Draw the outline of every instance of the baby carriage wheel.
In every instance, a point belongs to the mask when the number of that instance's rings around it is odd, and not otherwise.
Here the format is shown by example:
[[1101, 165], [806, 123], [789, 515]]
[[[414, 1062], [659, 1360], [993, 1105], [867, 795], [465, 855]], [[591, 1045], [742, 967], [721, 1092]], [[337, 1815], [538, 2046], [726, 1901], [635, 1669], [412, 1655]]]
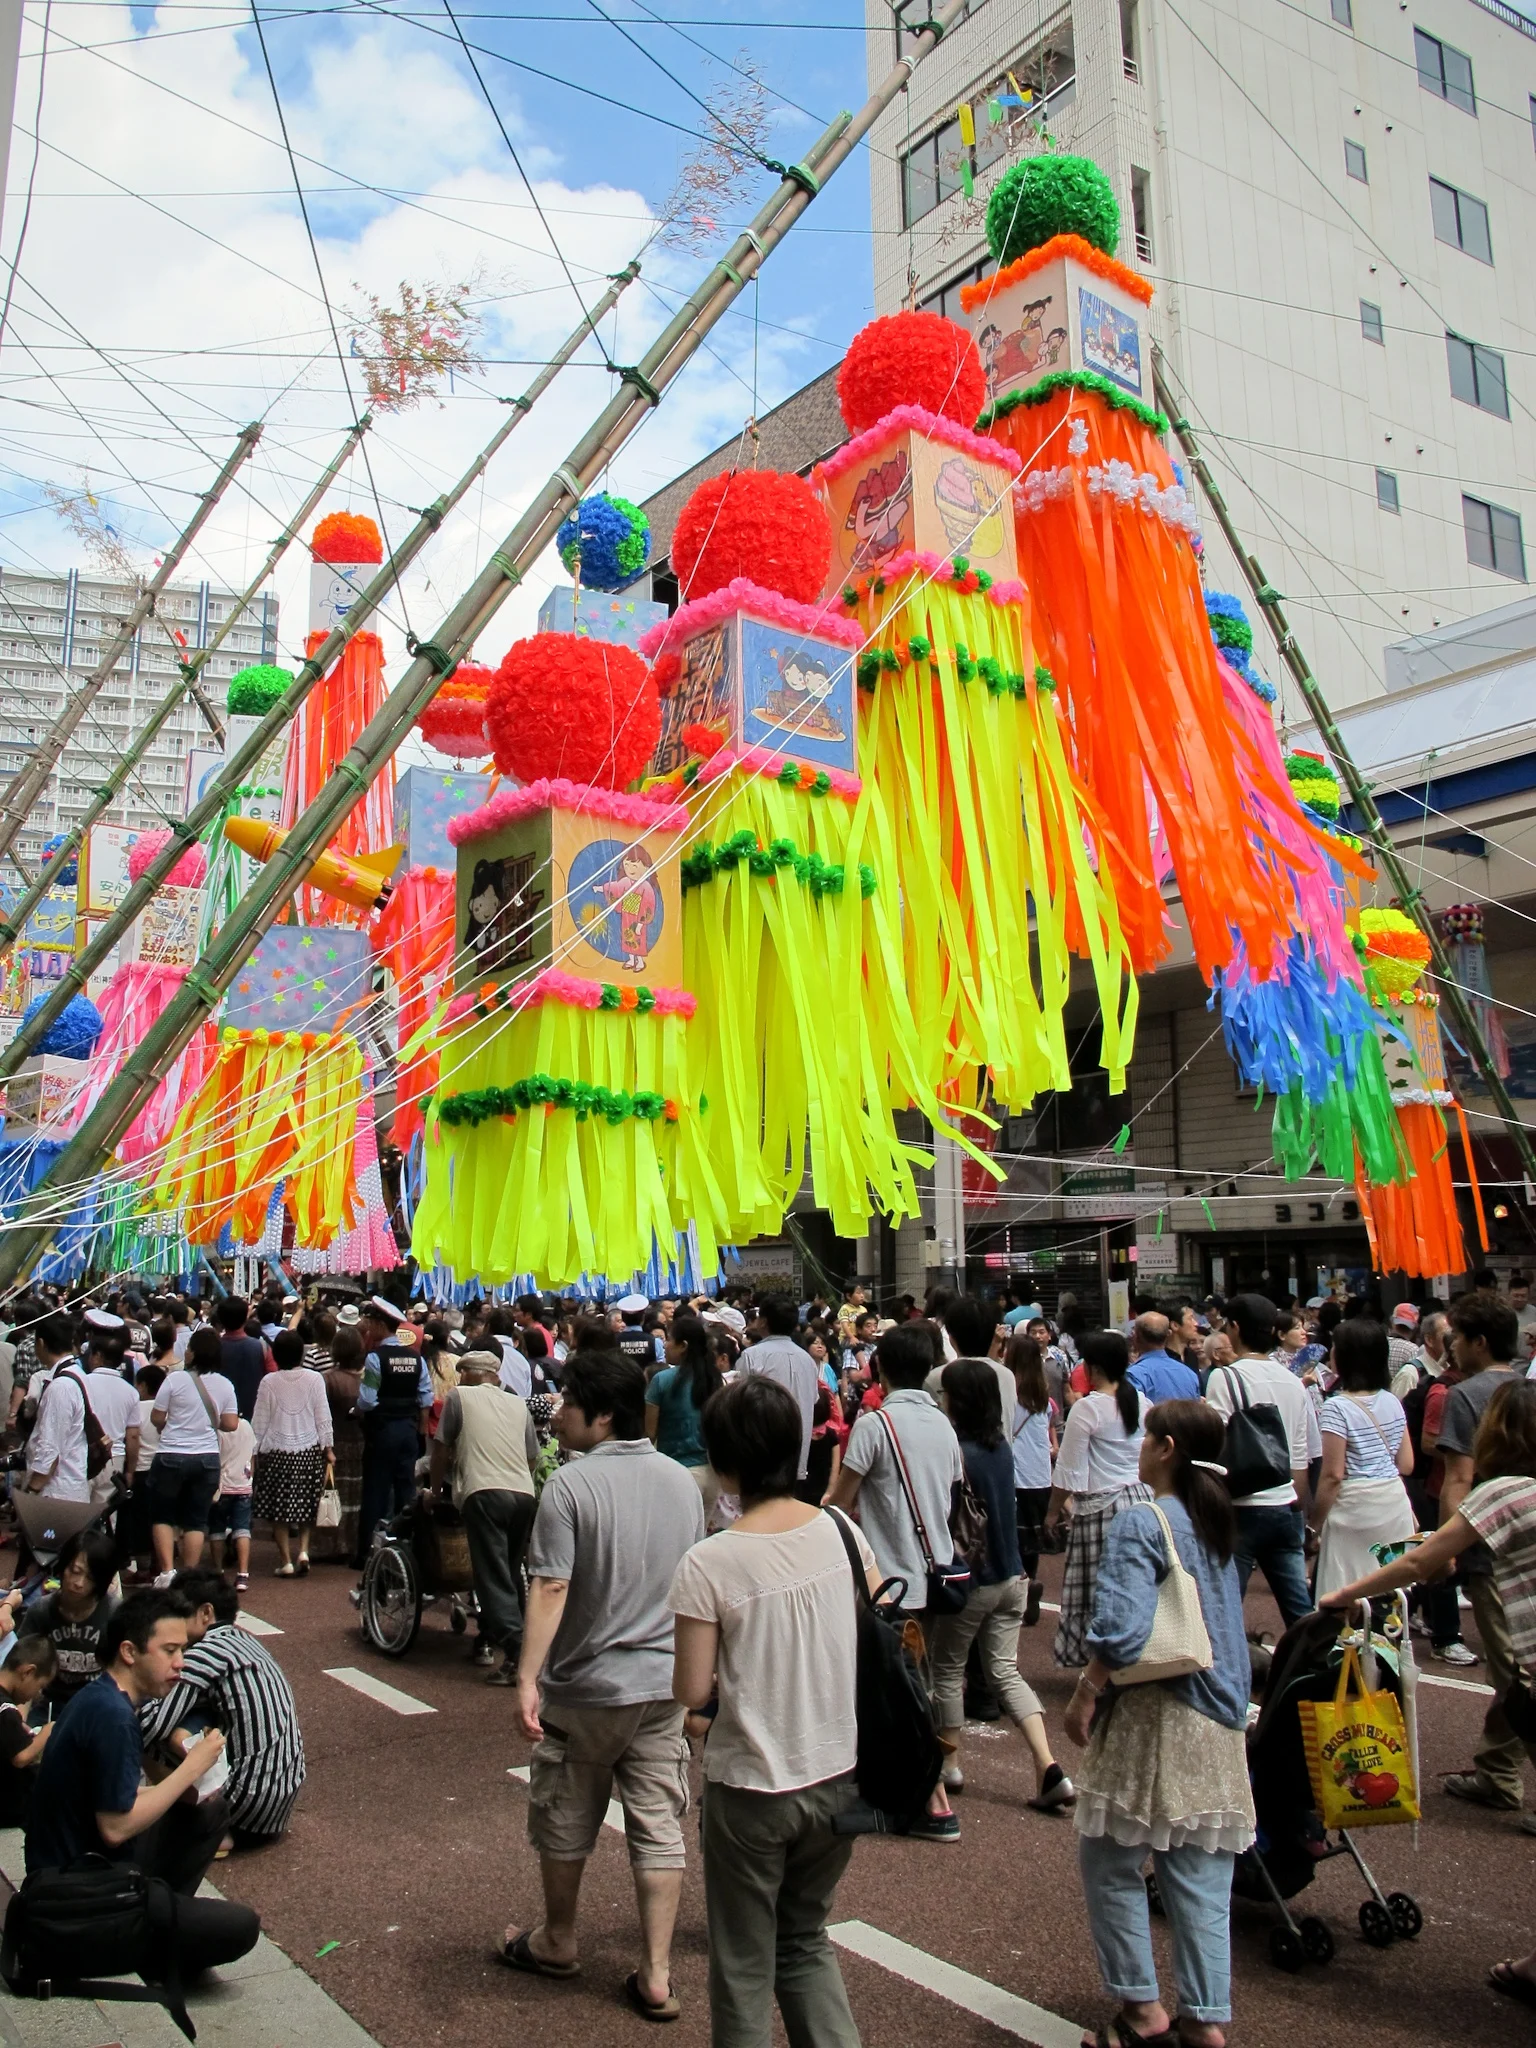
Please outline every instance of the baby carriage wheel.
[[1305, 1959], [1304, 1945], [1301, 1935], [1289, 1926], [1281, 1925], [1272, 1929], [1269, 1940], [1270, 1961], [1277, 1967], [1290, 1973], [1299, 1972]]
[[467, 1630], [468, 1618], [462, 1606], [455, 1600], [450, 1613], [450, 1629], [455, 1635], [462, 1634]]
[[1307, 1916], [1298, 1924], [1303, 1953], [1307, 1961], [1319, 1965], [1325, 1965], [1333, 1959], [1335, 1952], [1335, 1945], [1332, 1933], [1326, 1923], [1316, 1916]]
[[1380, 1948], [1389, 1947], [1395, 1938], [1396, 1930], [1393, 1917], [1388, 1908], [1374, 1899], [1367, 1899], [1359, 1908], [1359, 1923], [1363, 1937], [1371, 1945]]
[[1423, 1929], [1423, 1915], [1416, 1901], [1407, 1893], [1395, 1892], [1387, 1897], [1386, 1903], [1395, 1933], [1403, 1939], [1414, 1939]]
[[1165, 1911], [1155, 1873], [1148, 1872], [1144, 1881], [1149, 1912], [1159, 1917], [1165, 1917]]

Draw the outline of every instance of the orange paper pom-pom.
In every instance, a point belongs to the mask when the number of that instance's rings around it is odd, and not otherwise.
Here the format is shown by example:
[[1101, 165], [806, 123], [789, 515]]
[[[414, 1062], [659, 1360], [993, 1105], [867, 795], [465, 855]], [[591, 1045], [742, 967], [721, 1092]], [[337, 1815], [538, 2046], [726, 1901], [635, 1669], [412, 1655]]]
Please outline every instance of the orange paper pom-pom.
[[851, 434], [861, 434], [900, 405], [914, 405], [971, 428], [986, 401], [985, 373], [975, 343], [966, 330], [935, 312], [904, 311], [869, 322], [854, 338], [837, 376], [838, 403]]
[[320, 520], [311, 539], [311, 552], [314, 559], [337, 565], [377, 564], [383, 561], [383, 546], [380, 530], [373, 520], [365, 515], [344, 512], [330, 514]]
[[489, 751], [484, 725], [487, 697], [496, 673], [486, 665], [463, 662], [416, 719], [418, 729], [433, 748], [456, 758], [483, 758]]
[[831, 558], [831, 536], [826, 513], [808, 484], [796, 475], [756, 470], [729, 473], [708, 480], [697, 489], [678, 517], [671, 545], [671, 559], [684, 599], [699, 599], [741, 577], [798, 602], [811, 603], [821, 595]]
[[512, 644], [499, 666], [486, 701], [486, 728], [498, 770], [523, 782], [555, 777], [617, 790], [635, 779], [649, 760], [660, 735], [660, 707], [656, 690], [642, 657], [626, 647], [572, 634], [544, 633]]

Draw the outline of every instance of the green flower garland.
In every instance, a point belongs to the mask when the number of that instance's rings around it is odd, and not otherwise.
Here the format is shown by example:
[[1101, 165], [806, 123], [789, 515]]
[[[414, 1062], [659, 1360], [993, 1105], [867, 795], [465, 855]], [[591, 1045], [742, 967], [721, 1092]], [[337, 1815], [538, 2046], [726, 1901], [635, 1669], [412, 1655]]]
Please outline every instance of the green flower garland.
[[[774, 839], [765, 849], [752, 831], [744, 829], [716, 847], [705, 841], [681, 862], [680, 869], [683, 893], [705, 884], [722, 872], [731, 873], [745, 861], [750, 874], [763, 879], [773, 879], [781, 872], [793, 871], [795, 878], [811, 891], [814, 900], [842, 893], [845, 881], [845, 866], [827, 862], [819, 852], [803, 855], [789, 838]], [[867, 863], [859, 863], [861, 895], [868, 899], [878, 886], [874, 868]]]
[[676, 1105], [658, 1093], [613, 1091], [597, 1084], [536, 1073], [506, 1086], [459, 1092], [439, 1099], [438, 1116], [443, 1123], [473, 1127], [492, 1119], [512, 1116], [537, 1107], [573, 1110], [579, 1123], [597, 1117], [616, 1127], [631, 1118], [652, 1122], [661, 1119], [673, 1124], [679, 1119]]
[[977, 419], [976, 428], [982, 432], [1019, 407], [1042, 404], [1062, 389], [1073, 388], [1092, 393], [1114, 408], [1127, 410], [1158, 437], [1170, 431], [1167, 416], [1121, 389], [1098, 372], [1064, 370], [1053, 372], [1026, 390], [1009, 393], [984, 409]]

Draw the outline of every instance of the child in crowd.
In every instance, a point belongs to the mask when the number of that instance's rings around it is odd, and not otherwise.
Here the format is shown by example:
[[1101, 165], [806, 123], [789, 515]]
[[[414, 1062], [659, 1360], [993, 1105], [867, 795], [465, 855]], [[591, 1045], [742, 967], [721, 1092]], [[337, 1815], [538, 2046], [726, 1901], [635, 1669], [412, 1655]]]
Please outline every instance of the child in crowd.
[[215, 1550], [216, 1569], [227, 1571], [233, 1546], [237, 1592], [248, 1589], [252, 1522], [253, 1465], [256, 1439], [250, 1422], [242, 1417], [235, 1431], [220, 1433], [220, 1487], [209, 1513], [209, 1539]]

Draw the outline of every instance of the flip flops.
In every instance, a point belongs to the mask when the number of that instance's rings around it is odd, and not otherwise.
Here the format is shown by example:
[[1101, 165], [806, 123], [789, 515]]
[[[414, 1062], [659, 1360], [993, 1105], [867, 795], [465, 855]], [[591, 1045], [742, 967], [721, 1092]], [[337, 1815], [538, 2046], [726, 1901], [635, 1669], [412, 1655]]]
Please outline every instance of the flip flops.
[[496, 1951], [497, 1959], [507, 1968], [538, 1976], [559, 1980], [569, 1980], [580, 1974], [580, 1964], [575, 1962], [562, 1963], [540, 1957], [531, 1950], [529, 1930], [519, 1934]]
[[638, 1972], [631, 1972], [625, 1981], [625, 1994], [632, 2008], [644, 2019], [661, 2024], [675, 2021], [681, 2017], [681, 2004], [669, 1985], [666, 1998], [660, 2001], [651, 2001], [644, 1998], [639, 1989]]

